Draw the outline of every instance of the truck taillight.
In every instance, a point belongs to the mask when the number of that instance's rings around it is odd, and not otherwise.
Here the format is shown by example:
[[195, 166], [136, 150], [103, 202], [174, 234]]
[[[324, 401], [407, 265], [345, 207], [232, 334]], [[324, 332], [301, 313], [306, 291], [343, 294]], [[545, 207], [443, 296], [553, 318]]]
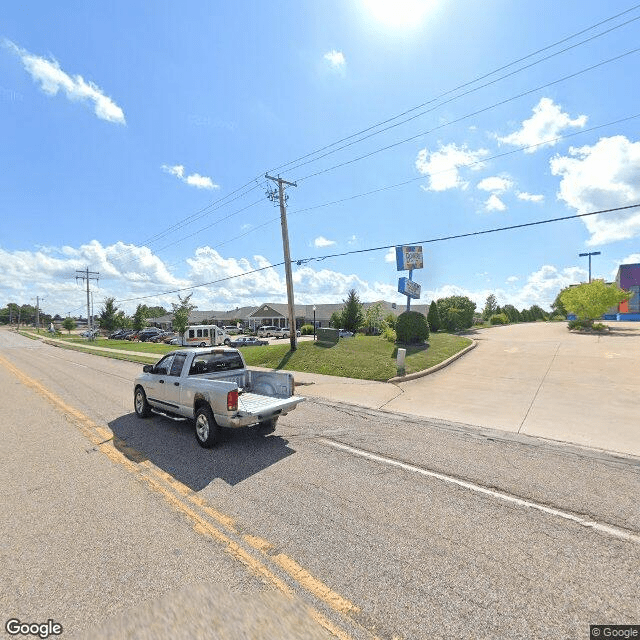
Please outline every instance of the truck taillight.
[[237, 411], [238, 407], [238, 389], [227, 392], [227, 411]]

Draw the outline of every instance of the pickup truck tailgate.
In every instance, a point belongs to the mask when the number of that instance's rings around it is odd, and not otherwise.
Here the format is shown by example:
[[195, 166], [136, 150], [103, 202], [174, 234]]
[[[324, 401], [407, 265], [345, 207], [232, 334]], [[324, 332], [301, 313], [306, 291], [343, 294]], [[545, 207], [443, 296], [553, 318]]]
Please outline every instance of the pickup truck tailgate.
[[292, 396], [286, 399], [281, 399], [249, 392], [244, 392], [240, 394], [238, 401], [238, 410], [240, 415], [247, 414], [255, 416], [263, 416], [268, 417], [275, 414], [285, 413], [304, 400], [304, 397]]

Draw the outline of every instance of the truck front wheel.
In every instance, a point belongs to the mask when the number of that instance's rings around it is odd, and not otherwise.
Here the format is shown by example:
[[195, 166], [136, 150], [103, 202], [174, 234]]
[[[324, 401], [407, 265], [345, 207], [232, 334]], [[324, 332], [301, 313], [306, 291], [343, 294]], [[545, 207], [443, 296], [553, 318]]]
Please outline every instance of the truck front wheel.
[[136, 414], [139, 418], [147, 418], [151, 413], [151, 409], [147, 401], [146, 395], [144, 389], [139, 386], [135, 389], [134, 398], [134, 406]]
[[196, 410], [195, 417], [195, 434], [199, 445], [205, 448], [210, 448], [214, 446], [218, 439], [218, 433], [219, 429], [209, 405], [202, 405]]

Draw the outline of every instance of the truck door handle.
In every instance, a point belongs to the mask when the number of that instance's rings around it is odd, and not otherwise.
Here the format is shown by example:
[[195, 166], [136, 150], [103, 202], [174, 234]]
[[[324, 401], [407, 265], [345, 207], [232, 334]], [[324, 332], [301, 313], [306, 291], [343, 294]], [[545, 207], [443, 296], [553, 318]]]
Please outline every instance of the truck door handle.
[[174, 386], [179, 386], [179, 382], [174, 382]]
[[159, 381], [160, 384], [164, 384], [165, 381], [162, 379], [160, 380]]

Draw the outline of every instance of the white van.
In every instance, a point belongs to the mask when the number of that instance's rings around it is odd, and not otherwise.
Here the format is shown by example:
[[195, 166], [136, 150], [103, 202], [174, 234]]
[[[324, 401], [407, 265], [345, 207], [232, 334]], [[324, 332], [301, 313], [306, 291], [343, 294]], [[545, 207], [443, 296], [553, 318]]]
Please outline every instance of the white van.
[[190, 346], [201, 347], [223, 345], [228, 345], [231, 341], [231, 336], [222, 328], [215, 325], [196, 325], [192, 326], [188, 326], [182, 338], [181, 346]]

